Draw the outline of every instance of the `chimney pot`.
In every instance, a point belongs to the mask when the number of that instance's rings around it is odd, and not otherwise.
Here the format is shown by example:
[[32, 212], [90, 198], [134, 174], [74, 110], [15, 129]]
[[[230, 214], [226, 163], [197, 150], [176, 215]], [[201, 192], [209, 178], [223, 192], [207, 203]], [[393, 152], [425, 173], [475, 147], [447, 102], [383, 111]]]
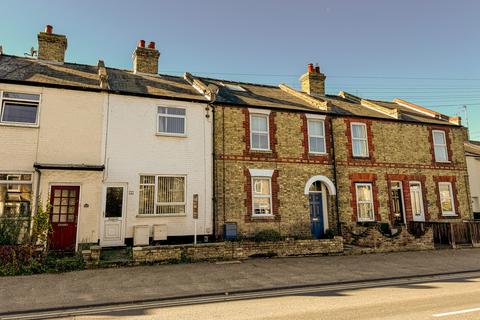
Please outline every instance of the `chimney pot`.
[[150, 74], [158, 74], [158, 64], [160, 55], [159, 51], [155, 49], [155, 42], [151, 41], [148, 45], [148, 48], [145, 48], [145, 40], [140, 40], [139, 44], [133, 53], [133, 70], [135, 74], [139, 73]]
[[309, 63], [307, 67], [308, 73], [313, 73], [314, 69], [314, 67], [312, 63]]
[[306, 93], [312, 96], [317, 97], [321, 97], [325, 95], [325, 79], [326, 79], [325, 75], [321, 73], [318, 65], [314, 66], [311, 62], [308, 66], [307, 73], [303, 74], [300, 78], [301, 86], [301, 90]]
[[45, 32], [38, 33], [38, 59], [63, 63], [65, 56], [65, 52], [67, 48], [67, 39], [65, 35], [53, 34], [53, 28], [50, 24], [45, 27]]

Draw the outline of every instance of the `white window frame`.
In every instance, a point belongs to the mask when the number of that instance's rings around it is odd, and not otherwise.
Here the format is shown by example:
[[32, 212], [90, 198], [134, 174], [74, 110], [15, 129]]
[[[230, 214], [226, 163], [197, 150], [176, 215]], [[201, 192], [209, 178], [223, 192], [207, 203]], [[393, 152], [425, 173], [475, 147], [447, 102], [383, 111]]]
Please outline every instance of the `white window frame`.
[[[442, 212], [442, 216], [456, 216], [454, 196], [453, 191], [453, 187], [451, 182], [438, 182], [438, 190], [439, 194], [440, 206]], [[448, 186], [449, 191], [450, 195], [450, 200], [452, 208], [452, 211], [444, 211], [442, 207], [442, 195], [440, 191], [440, 187], [441, 185], [445, 185]]]
[[[362, 122], [353, 122], [350, 124], [351, 128], [352, 150], [352, 155], [353, 157], [364, 158], [368, 158], [369, 156], [368, 136], [368, 129], [366, 124]], [[361, 155], [355, 154], [354, 142], [355, 140], [364, 141], [365, 143], [366, 149], [366, 153], [365, 155]], [[354, 132], [353, 127], [357, 125], [364, 126], [365, 138], [360, 138], [354, 137]]]
[[[251, 177], [252, 191], [252, 217], [269, 217], [273, 216], [272, 189], [271, 177], [259, 176], [254, 176], [256, 177]], [[262, 199], [267, 198], [269, 199], [270, 209], [270, 214], [256, 214], [255, 211], [255, 207], [254, 203], [256, 198], [260, 198]], [[268, 180], [269, 184], [269, 188], [270, 192], [269, 195], [255, 195], [255, 180], [258, 180]]]
[[[7, 190], [10, 192], [20, 192], [20, 184], [11, 182], [8, 184], [7, 185]], [[7, 174], [7, 181], [20, 181], [21, 179], [21, 175], [19, 174]], [[10, 177], [14, 177], [18, 179], [19, 180], [9, 180]], [[9, 188], [13, 185], [17, 186], [17, 188]]]
[[[252, 217], [270, 217], [274, 216], [273, 209], [273, 205], [272, 198], [273, 200], [272, 183], [272, 178], [274, 171], [273, 169], [249, 169], [251, 177], [251, 184], [252, 204], [251, 202], [252, 210]], [[255, 196], [254, 187], [255, 187], [254, 183], [254, 179], [269, 179], [269, 184], [270, 194], [269, 196]], [[255, 210], [254, 201], [255, 198], [266, 198], [269, 197], [270, 199], [270, 208], [271, 214], [255, 214]]]
[[[270, 136], [270, 125], [269, 120], [270, 110], [254, 109], [249, 108], [250, 132], [250, 149], [256, 151], [271, 151]], [[255, 116], [260, 117], [265, 117], [266, 119], [267, 126], [267, 130], [268, 131], [264, 132], [256, 131], [255, 133], [252, 129], [252, 124], [253, 122], [251, 118]], [[254, 148], [253, 145], [253, 135], [254, 133], [265, 134], [266, 132], [267, 137], [267, 147], [266, 149], [262, 148]]]
[[[448, 153], [447, 139], [446, 132], [443, 130], [432, 130], [432, 136], [434, 152], [435, 161], [437, 162], [444, 163], [449, 163], [450, 161]], [[446, 160], [440, 160], [437, 158], [436, 147], [443, 147], [445, 150]], [[444, 144], [436, 144], [435, 139], [435, 134], [442, 134], [445, 142]]]
[[[141, 176], [155, 176], [154, 195], [154, 214], [143, 214], [138, 211], [138, 216], [143, 217], [160, 217], [183, 216], [187, 216], [187, 175], [180, 175], [158, 174], [145, 174], [141, 173], [143, 174], [139, 174], [139, 182]], [[158, 177], [180, 177], [184, 178], [184, 202], [178, 202], [166, 203], [158, 202]], [[157, 205], [185, 205], [185, 213], [179, 213], [157, 214]], [[152, 185], [150, 184], [139, 184], [139, 197], [140, 195], [140, 185]]]
[[[187, 135], [187, 110], [185, 107], [177, 106], [171, 106], [159, 105], [155, 108], [157, 108], [156, 112], [157, 116], [156, 127], [156, 135], [163, 136], [182, 137], [186, 137]], [[184, 132], [182, 133], [175, 133], [163, 132], [159, 131], [160, 117], [173, 118], [182, 118], [184, 121]], [[165, 114], [158, 112], [158, 107], [165, 108], [169, 108], [182, 109], [185, 111], [185, 115], [181, 115]]]
[[412, 194], [412, 190], [411, 186], [414, 184], [418, 184], [419, 188], [420, 202], [421, 215], [419, 216], [423, 219], [425, 219], [425, 218], [424, 197], [422, 183], [419, 181], [411, 181], [409, 182], [410, 194], [410, 199], [412, 210], [412, 216], [414, 221], [416, 221], [415, 218], [416, 216], [414, 210], [413, 199]]
[[[308, 140], [309, 152], [310, 154], [323, 155], [327, 154], [326, 136], [325, 127], [325, 117], [320, 117], [308, 116], [307, 114], [307, 136]], [[323, 142], [325, 150], [324, 152], [312, 151], [311, 149], [310, 138], [312, 138], [310, 137], [323, 139]], [[323, 129], [323, 136], [310, 134], [309, 126], [310, 122], [320, 122]]]
[[[4, 91], [0, 91], [0, 125], [7, 126], [33, 127], [39, 127], [40, 109], [42, 97], [41, 93], [23, 92], [19, 92], [7, 90], [2, 90]], [[37, 109], [35, 123], [16, 122], [8, 121], [3, 121], [4, 108], [5, 102], [9, 101], [14, 102], [20, 104], [28, 105], [32, 105], [36, 104]], [[22, 94], [37, 95], [39, 96], [38, 101], [33, 100], [23, 99], [4, 97], [4, 92], [9, 92], [13, 93]]]
[[[355, 183], [356, 200], [357, 208], [357, 221], [362, 222], [374, 222], [375, 220], [375, 213], [373, 189], [373, 184], [371, 183]], [[372, 218], [370, 219], [360, 218], [360, 203], [370, 203], [372, 208]], [[371, 201], [361, 201], [359, 200], [358, 187], [360, 186], [369, 186], [370, 188], [371, 197]]]

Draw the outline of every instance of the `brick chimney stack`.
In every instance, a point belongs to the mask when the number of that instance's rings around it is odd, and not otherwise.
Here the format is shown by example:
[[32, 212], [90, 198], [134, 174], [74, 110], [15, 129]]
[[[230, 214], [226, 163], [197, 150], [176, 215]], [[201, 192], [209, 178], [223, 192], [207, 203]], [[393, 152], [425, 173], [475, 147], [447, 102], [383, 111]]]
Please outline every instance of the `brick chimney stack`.
[[325, 96], [325, 82], [326, 76], [320, 72], [320, 69], [318, 65], [315, 67], [310, 63], [307, 67], [307, 73], [303, 74], [300, 78], [301, 88], [302, 91], [312, 96], [316, 97]]
[[44, 32], [38, 33], [38, 59], [45, 60], [57, 62], [64, 62], [65, 52], [67, 48], [67, 39], [65, 35], [53, 34], [53, 28], [51, 25], [47, 25]]
[[133, 54], [133, 63], [134, 73], [154, 74], [154, 75], [158, 74], [158, 65], [160, 53], [155, 47], [155, 42], [150, 42], [146, 48], [144, 40], [140, 40]]

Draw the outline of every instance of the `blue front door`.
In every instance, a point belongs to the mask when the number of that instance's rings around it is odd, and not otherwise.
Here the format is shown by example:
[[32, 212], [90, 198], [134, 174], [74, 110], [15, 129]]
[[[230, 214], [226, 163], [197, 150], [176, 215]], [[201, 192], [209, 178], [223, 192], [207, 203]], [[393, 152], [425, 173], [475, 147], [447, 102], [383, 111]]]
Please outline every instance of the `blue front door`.
[[310, 211], [311, 231], [313, 239], [319, 239], [323, 236], [324, 232], [323, 209], [322, 196], [322, 192], [309, 193]]

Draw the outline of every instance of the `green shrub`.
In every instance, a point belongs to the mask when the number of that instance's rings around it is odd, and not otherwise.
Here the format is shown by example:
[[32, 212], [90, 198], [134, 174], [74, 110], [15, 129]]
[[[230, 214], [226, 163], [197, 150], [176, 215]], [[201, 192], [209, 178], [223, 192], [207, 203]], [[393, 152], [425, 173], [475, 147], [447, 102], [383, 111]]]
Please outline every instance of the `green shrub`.
[[81, 254], [76, 254], [73, 256], [64, 256], [62, 257], [51, 255], [46, 258], [44, 263], [45, 271], [53, 273], [66, 272], [81, 270], [85, 269], [85, 263]]
[[38, 244], [41, 245], [46, 246], [48, 238], [48, 234], [52, 229], [50, 222], [49, 215], [51, 210], [51, 206], [48, 202], [44, 207], [42, 201], [38, 199], [37, 211], [33, 218], [33, 222], [31, 242], [34, 245]]
[[273, 229], [266, 229], [256, 233], [254, 237], [254, 241], [258, 242], [275, 241], [280, 241], [283, 239], [282, 238], [281, 234], [277, 231]]
[[0, 276], [6, 276], [32, 274], [44, 272], [45, 270], [43, 266], [42, 256], [36, 252], [34, 247], [26, 245], [0, 245]]
[[8, 217], [0, 217], [0, 245], [14, 245], [18, 244], [23, 223], [23, 221], [19, 220], [14, 217], [6, 216]]

